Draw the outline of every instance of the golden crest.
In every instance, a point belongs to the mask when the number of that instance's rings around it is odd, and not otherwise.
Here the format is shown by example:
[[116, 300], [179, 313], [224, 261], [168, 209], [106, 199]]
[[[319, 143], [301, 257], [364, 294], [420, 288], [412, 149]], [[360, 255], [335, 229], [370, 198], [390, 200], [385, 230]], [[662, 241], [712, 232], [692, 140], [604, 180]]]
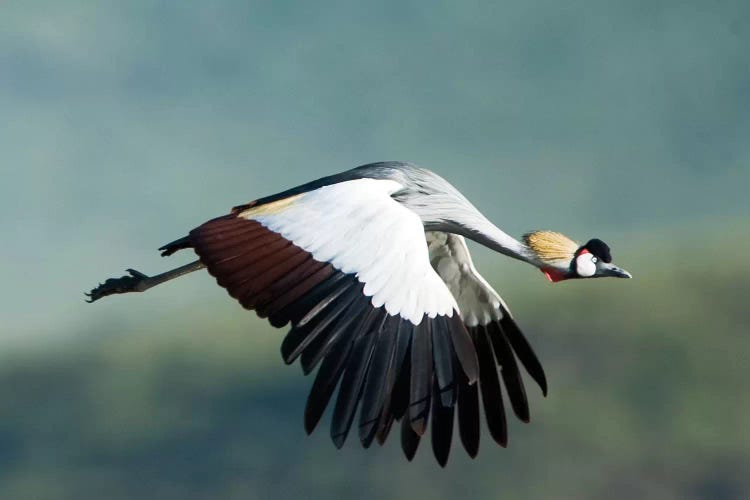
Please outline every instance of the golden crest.
[[532, 231], [523, 236], [524, 243], [542, 260], [550, 263], [563, 261], [570, 262], [580, 245], [562, 234], [552, 231]]

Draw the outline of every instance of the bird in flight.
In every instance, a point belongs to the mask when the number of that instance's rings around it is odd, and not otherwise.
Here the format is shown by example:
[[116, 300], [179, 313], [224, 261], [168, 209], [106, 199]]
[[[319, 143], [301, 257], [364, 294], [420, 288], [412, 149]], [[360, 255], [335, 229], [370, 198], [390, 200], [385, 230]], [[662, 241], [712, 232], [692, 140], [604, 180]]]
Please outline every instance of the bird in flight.
[[337, 389], [330, 430], [334, 445], [342, 447], [358, 415], [356, 428], [363, 447], [384, 443], [396, 421], [401, 428], [401, 447], [411, 461], [429, 425], [433, 452], [441, 467], [447, 463], [456, 419], [462, 445], [472, 458], [478, 454], [480, 435], [480, 393], [486, 425], [493, 440], [503, 447], [508, 443], [502, 385], [514, 414], [525, 423], [529, 420], [529, 409], [519, 362], [546, 396], [547, 384], [543, 367], [500, 296], [475, 269], [464, 238], [539, 268], [550, 281], [604, 277], [631, 278], [628, 272], [612, 264], [608, 245], [596, 238], [581, 245], [554, 231], [533, 231], [516, 240], [491, 223], [453, 186], [432, 171], [404, 162], [383, 162], [365, 165], [238, 206], [225, 215], [209, 220], [160, 250], [165, 257], [183, 249], [193, 249], [199, 260], [152, 277], [129, 268], [127, 276], [107, 280], [87, 294], [90, 302], [112, 294], [139, 292], [204, 267], [244, 308], [253, 310], [276, 327], [292, 325], [281, 345], [281, 355], [288, 365], [299, 359], [305, 375], [318, 368], [303, 415], [306, 432], [312, 433]]

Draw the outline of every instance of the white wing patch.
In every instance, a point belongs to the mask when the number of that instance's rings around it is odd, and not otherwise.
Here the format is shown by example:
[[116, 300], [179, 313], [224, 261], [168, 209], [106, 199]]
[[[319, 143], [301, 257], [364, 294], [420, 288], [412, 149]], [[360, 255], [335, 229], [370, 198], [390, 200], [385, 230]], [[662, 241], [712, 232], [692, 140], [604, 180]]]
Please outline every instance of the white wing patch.
[[430, 232], [426, 233], [432, 266], [443, 280], [458, 304], [464, 323], [469, 327], [488, 324], [493, 321], [497, 321], [503, 318], [504, 314], [509, 314], [507, 306], [502, 299], [478, 272], [474, 266], [463, 236], [440, 232]]
[[399, 183], [389, 180], [359, 179], [326, 186], [299, 196], [281, 210], [262, 213], [249, 212], [244, 216], [257, 221], [311, 254], [317, 261], [330, 263], [341, 272], [355, 274], [360, 282], [365, 283], [364, 294], [372, 297], [373, 307], [384, 306], [389, 314], [403, 317], [418, 325], [426, 313], [431, 319], [438, 315], [451, 316], [458, 307], [451, 293], [430, 264], [424, 229], [418, 216], [392, 199], [390, 195], [403, 187]]

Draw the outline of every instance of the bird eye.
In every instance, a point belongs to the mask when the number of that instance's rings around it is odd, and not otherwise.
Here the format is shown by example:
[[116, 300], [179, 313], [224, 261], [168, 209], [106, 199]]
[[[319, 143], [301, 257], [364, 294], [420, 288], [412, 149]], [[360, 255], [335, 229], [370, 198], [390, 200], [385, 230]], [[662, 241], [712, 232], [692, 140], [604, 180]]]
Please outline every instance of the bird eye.
[[598, 258], [596, 257], [592, 257], [591, 261], [594, 263], [597, 263], [598, 262]]

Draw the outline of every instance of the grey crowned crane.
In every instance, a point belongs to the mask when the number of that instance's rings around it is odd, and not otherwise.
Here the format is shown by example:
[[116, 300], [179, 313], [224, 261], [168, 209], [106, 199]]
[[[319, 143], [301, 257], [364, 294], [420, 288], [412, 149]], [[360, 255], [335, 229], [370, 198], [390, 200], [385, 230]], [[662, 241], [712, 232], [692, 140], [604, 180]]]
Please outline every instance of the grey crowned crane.
[[164, 256], [192, 247], [200, 259], [152, 278], [129, 268], [128, 276], [110, 279], [87, 294], [90, 302], [111, 294], [141, 291], [204, 267], [230, 295], [278, 328], [292, 324], [280, 348], [287, 365], [299, 359], [306, 375], [319, 367], [305, 408], [304, 423], [308, 434], [316, 427], [338, 385], [330, 432], [336, 447], [343, 446], [359, 408], [357, 428], [362, 445], [368, 448], [375, 439], [383, 445], [395, 421], [400, 422], [402, 449], [411, 461], [431, 419], [431, 441], [435, 456], [441, 467], [447, 463], [457, 413], [459, 436], [469, 456], [476, 457], [480, 439], [480, 392], [490, 436], [502, 447], [508, 443], [501, 379], [513, 411], [520, 420], [529, 421], [528, 403], [517, 359], [546, 396], [547, 384], [544, 370], [503, 300], [474, 268], [464, 237], [538, 268], [552, 281], [610, 276], [630, 279], [630, 274], [612, 264], [608, 246], [596, 238], [581, 246], [559, 233], [547, 231], [530, 232], [519, 242], [491, 223], [447, 181], [427, 169], [400, 162], [385, 162], [366, 165], [232, 208], [231, 213], [205, 222], [185, 236], [160, 248]]

